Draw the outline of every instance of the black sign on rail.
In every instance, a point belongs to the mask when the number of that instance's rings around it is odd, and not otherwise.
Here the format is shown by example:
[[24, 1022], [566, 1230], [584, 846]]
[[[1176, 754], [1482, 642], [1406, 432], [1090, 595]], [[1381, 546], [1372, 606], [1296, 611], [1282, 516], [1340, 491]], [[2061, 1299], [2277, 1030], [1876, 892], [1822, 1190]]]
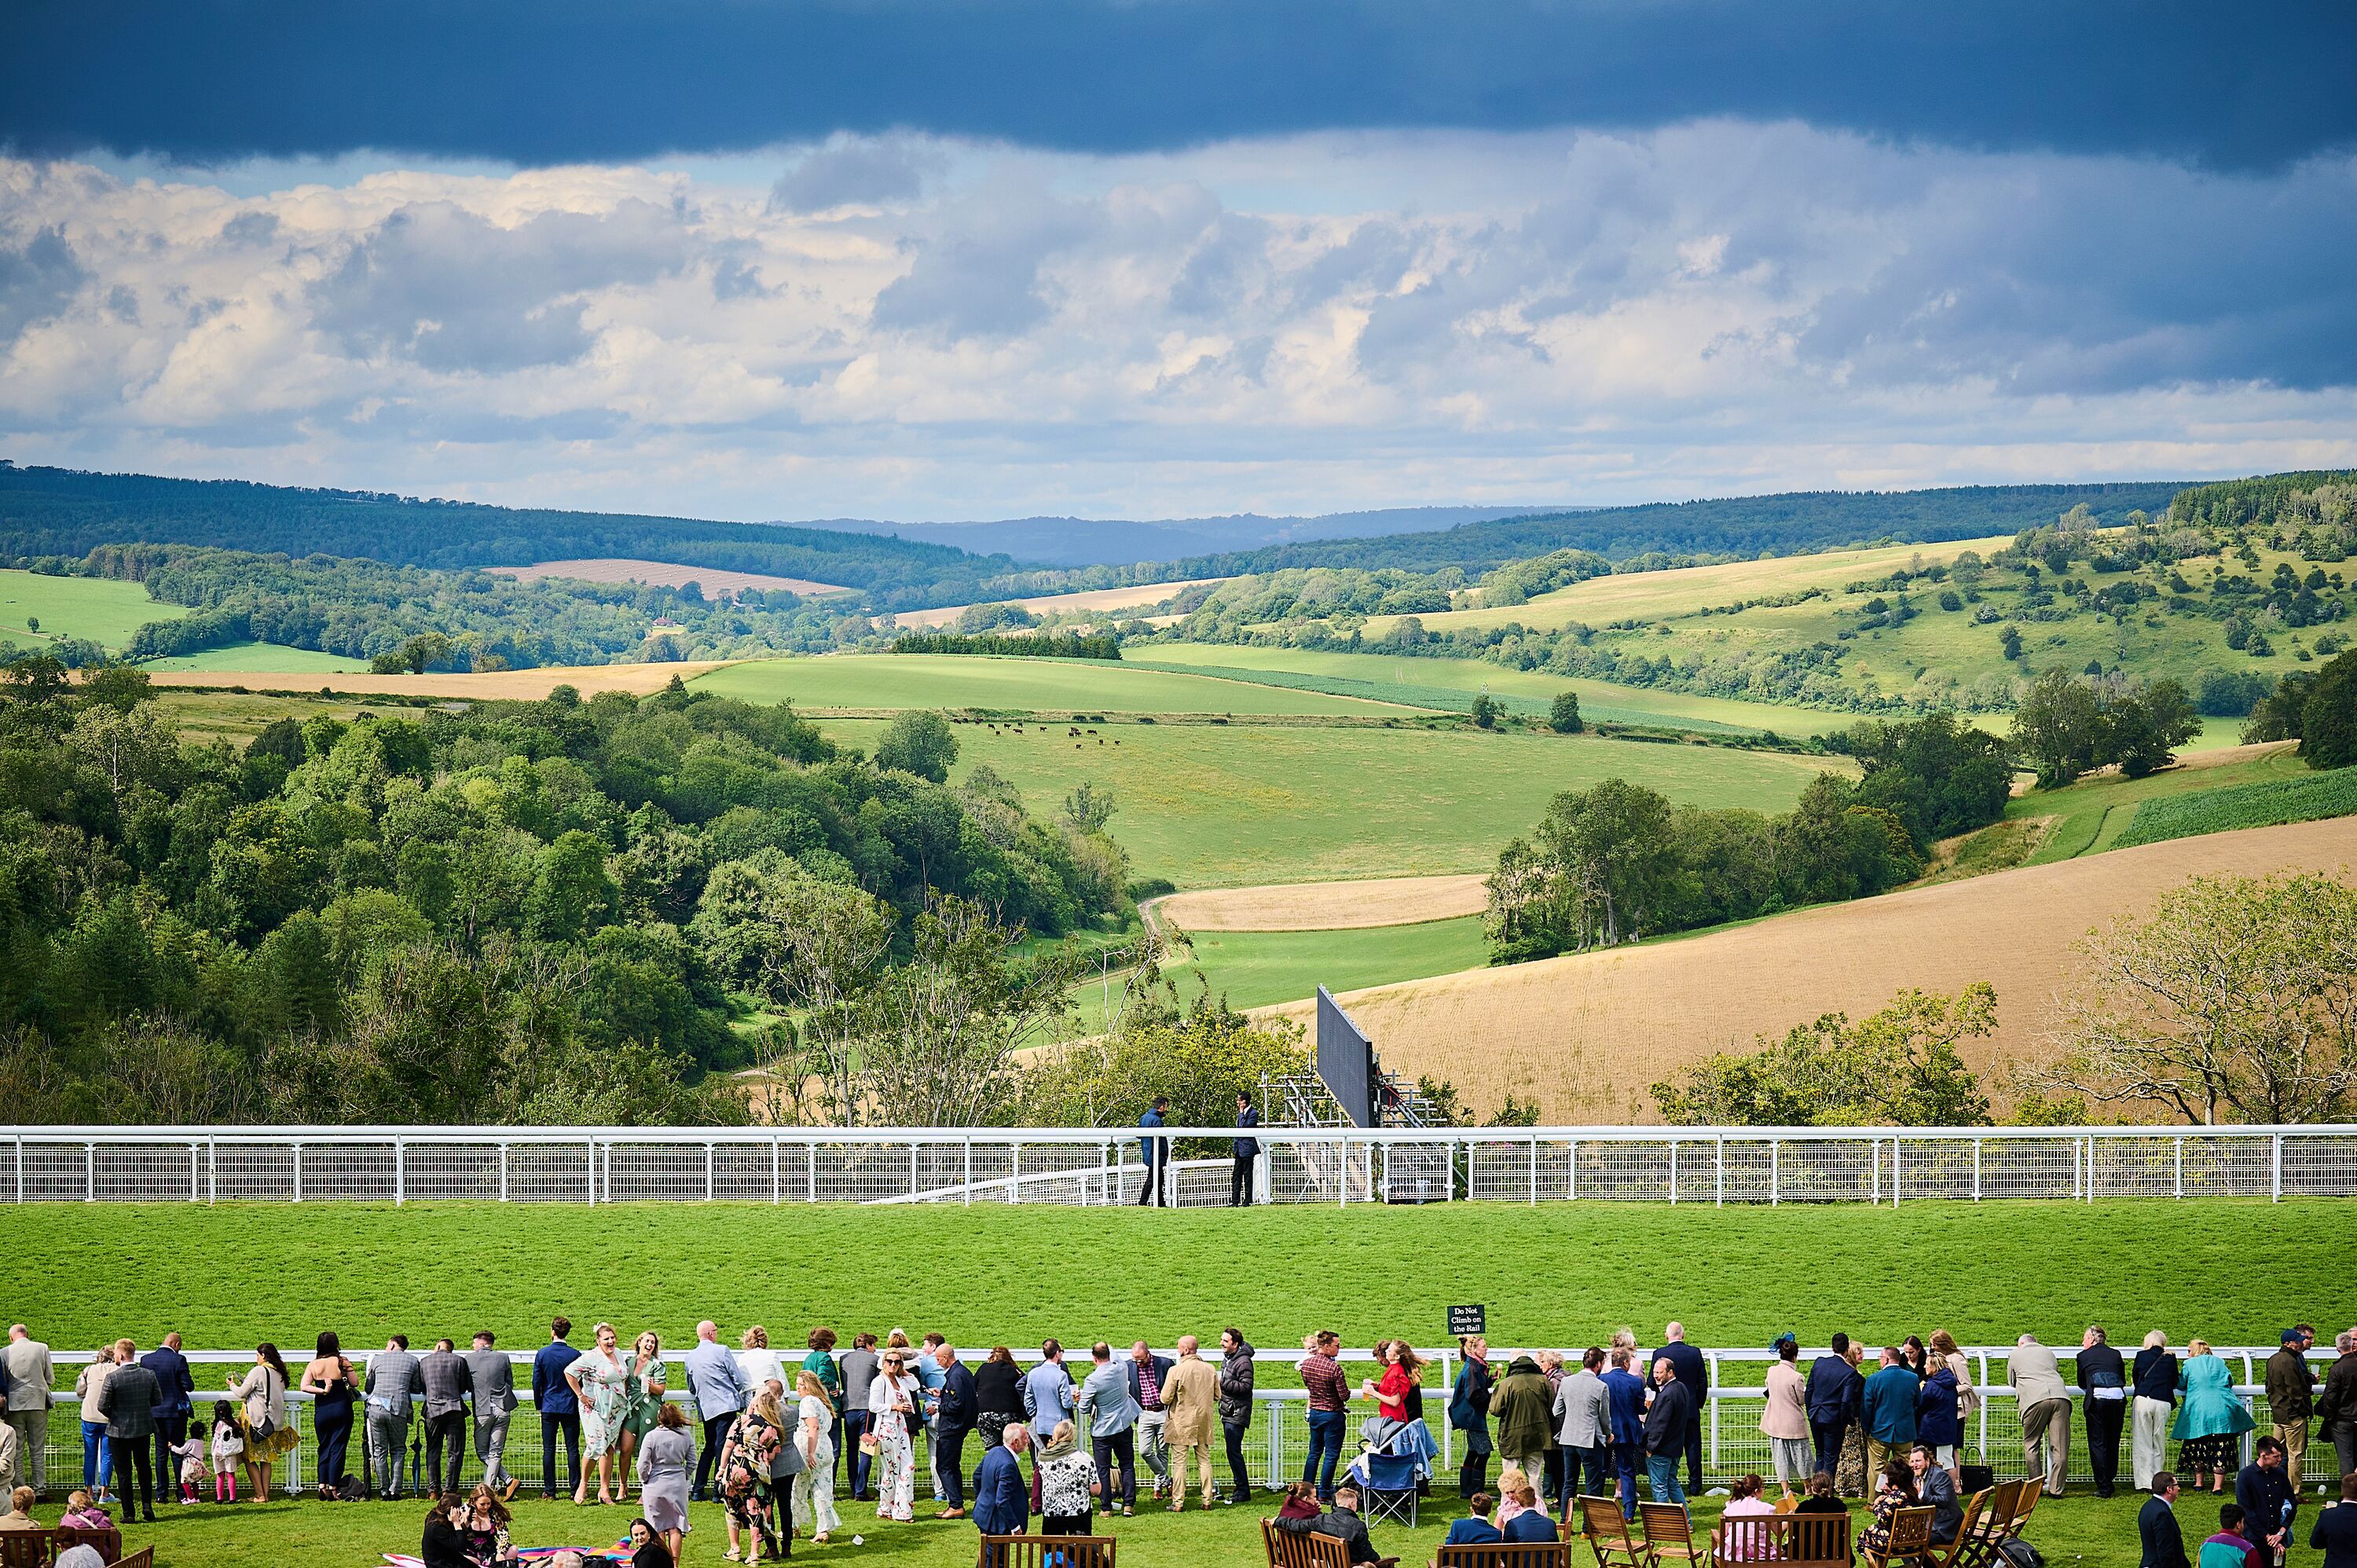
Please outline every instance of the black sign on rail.
[[1452, 1338], [1486, 1334], [1486, 1308], [1482, 1304], [1453, 1305], [1448, 1308], [1448, 1332]]

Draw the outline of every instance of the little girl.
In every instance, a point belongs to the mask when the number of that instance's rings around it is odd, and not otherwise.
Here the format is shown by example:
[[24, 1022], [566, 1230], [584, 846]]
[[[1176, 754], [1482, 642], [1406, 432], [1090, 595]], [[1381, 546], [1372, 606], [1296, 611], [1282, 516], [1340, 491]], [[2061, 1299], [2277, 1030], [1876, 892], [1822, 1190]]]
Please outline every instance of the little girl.
[[59, 1520], [60, 1527], [88, 1530], [104, 1530], [112, 1528], [113, 1521], [103, 1508], [94, 1503], [89, 1490], [77, 1488], [69, 1494], [66, 1511]]
[[237, 1471], [245, 1445], [237, 1407], [233, 1402], [225, 1400], [215, 1402], [210, 1445], [216, 1503], [236, 1501]]
[[182, 1443], [167, 1445], [169, 1451], [179, 1462], [178, 1482], [180, 1501], [184, 1504], [193, 1504], [199, 1500], [199, 1490], [209, 1476], [206, 1439], [201, 1433], [192, 1433]]

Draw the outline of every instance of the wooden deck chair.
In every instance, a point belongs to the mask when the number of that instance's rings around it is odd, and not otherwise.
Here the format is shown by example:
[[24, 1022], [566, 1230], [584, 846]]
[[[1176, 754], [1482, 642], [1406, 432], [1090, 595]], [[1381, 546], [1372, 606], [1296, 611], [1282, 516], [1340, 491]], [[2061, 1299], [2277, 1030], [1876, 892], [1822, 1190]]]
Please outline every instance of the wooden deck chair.
[[2008, 1536], [2019, 1536], [2044, 1494], [2042, 1481], [2036, 1477], [2022, 1481], [2014, 1510], [2006, 1524], [2003, 1533]]
[[1872, 1564], [1874, 1568], [1887, 1568], [1891, 1563], [1908, 1563], [1921, 1558], [1930, 1549], [1930, 1531], [1937, 1510], [1929, 1507], [1899, 1509], [1893, 1516], [1889, 1538], [1880, 1549], [1861, 1544], [1858, 1554], [1861, 1562]]
[[1983, 1544], [1980, 1539], [1982, 1519], [1995, 1488], [1989, 1488], [1974, 1494], [1965, 1503], [1956, 1535], [1948, 1544], [1932, 1546], [1923, 1554], [1923, 1562], [1931, 1568], [1962, 1568], [1965, 1563], [1977, 1560], [1975, 1555]]
[[1616, 1498], [1582, 1495], [1577, 1500], [1582, 1536], [1590, 1544], [1598, 1568], [1650, 1568], [1651, 1560], [1639, 1538], [1634, 1534]]
[[149, 1546], [112, 1564], [112, 1568], [154, 1568], [154, 1546]]
[[2000, 1481], [1992, 1487], [1990, 1501], [1982, 1521], [1982, 1530], [1991, 1541], [2005, 1535], [2018, 1507], [2022, 1488], [2031, 1483], [2018, 1481]]
[[1708, 1561], [1708, 1548], [1698, 1546], [1693, 1537], [1690, 1516], [1685, 1506], [1665, 1503], [1640, 1502], [1639, 1510], [1648, 1557], [1656, 1564], [1666, 1563], [1705, 1563]]
[[1471, 1544], [1440, 1547], [1437, 1560], [1437, 1568], [1568, 1568], [1568, 1542], [1560, 1541], [1552, 1542], [1533, 1542]]
[[1318, 1533], [1296, 1535], [1276, 1529], [1273, 1521], [1264, 1520], [1263, 1529], [1268, 1568], [1350, 1568], [1347, 1547], [1339, 1538]]
[[20, 1530], [0, 1531], [0, 1568], [48, 1568], [55, 1553], [47, 1530]]

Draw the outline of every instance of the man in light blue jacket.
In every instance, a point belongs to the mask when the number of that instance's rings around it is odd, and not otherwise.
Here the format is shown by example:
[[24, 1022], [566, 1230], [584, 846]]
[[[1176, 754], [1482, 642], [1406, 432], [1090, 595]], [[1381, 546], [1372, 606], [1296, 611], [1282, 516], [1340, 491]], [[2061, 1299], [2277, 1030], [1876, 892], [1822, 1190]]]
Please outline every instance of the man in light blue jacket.
[[1059, 1422], [1073, 1418], [1072, 1386], [1070, 1374], [1063, 1363], [1063, 1349], [1059, 1340], [1050, 1338], [1042, 1343], [1042, 1361], [1024, 1376], [1022, 1387], [1024, 1407], [1033, 1436], [1042, 1442], [1051, 1437]]
[[683, 1357], [691, 1393], [703, 1423], [705, 1443], [692, 1495], [697, 1500], [705, 1497], [719, 1451], [737, 1413], [745, 1408], [748, 1396], [735, 1356], [717, 1341], [717, 1326], [707, 1319], [696, 1325], [696, 1342]]

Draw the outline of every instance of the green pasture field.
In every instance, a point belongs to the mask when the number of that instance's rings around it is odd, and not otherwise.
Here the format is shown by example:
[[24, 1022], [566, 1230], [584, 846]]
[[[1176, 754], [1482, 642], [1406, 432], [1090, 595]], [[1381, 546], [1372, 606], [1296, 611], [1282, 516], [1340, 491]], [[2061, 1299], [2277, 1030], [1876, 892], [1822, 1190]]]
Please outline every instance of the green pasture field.
[[[1917, 561], [1944, 564], [1969, 549], [1986, 553], [2013, 542], [2012, 535], [1929, 544], [1904, 544], [1594, 578], [1529, 600], [1523, 605], [1448, 612], [1419, 617], [1427, 630], [1482, 629], [1513, 623], [1552, 630], [1577, 621], [1595, 625], [1629, 618], [1655, 620], [1715, 607], [1821, 587], [1835, 594], [1848, 581], [1883, 576]], [[1376, 617], [1368, 623], [1367, 636], [1377, 636], [1397, 618]]]
[[2147, 801], [2203, 796], [2222, 789], [2317, 776], [2287, 750], [2209, 768], [2168, 769], [2134, 780], [2113, 776], [2092, 779], [2055, 790], [2032, 790], [2009, 801], [2007, 815], [2009, 821], [2051, 817], [2056, 819], [2040, 845], [2028, 857], [2027, 864], [2046, 864], [2111, 847]]
[[221, 739], [241, 748], [269, 724], [285, 717], [298, 723], [323, 713], [348, 722], [363, 709], [386, 717], [414, 716], [414, 711], [400, 706], [369, 704], [346, 699], [291, 698], [210, 687], [158, 688], [155, 699], [158, 706], [177, 723], [185, 740], [200, 743]]
[[803, 710], [972, 709], [1069, 717], [1071, 713], [1351, 715], [1368, 717], [1405, 714], [1409, 709], [1355, 699], [1180, 673], [1126, 670], [1118, 661], [963, 655], [902, 655], [880, 654], [769, 660], [731, 665], [696, 678], [695, 688], [755, 702], [790, 701]]
[[2155, 798], [2142, 804], [2109, 846], [2124, 847], [2213, 832], [2309, 821], [2357, 813], [2357, 769], [2345, 768], [2237, 785], [2225, 789]]
[[[0, 640], [19, 648], [40, 648], [59, 637], [88, 639], [112, 650], [127, 643], [138, 627], [149, 622], [181, 618], [189, 613], [185, 607], [155, 602], [139, 583], [90, 577], [52, 575], [19, 570], [0, 570]], [[41, 626], [37, 633], [27, 626], [27, 618], [38, 618]]]
[[1286, 671], [1351, 680], [1442, 688], [1469, 693], [1486, 690], [1501, 698], [1531, 698], [1540, 710], [1561, 690], [1576, 692], [1587, 722], [1775, 731], [1782, 736], [1807, 736], [1846, 729], [1861, 716], [1786, 705], [1751, 703], [1571, 678], [1472, 660], [1442, 659], [1228, 644], [1157, 643], [1135, 648], [1138, 660], [1219, 669]]
[[204, 650], [195, 654], [145, 660], [141, 667], [153, 671], [215, 671], [297, 674], [361, 672], [369, 670], [368, 661], [319, 651], [251, 640], [245, 640]]
[[[128, 1334], [145, 1347], [177, 1327], [193, 1348], [243, 1347], [268, 1337], [297, 1359], [326, 1326], [358, 1347], [493, 1328], [504, 1347], [538, 1346], [552, 1316], [658, 1331], [675, 1354], [706, 1315], [731, 1338], [751, 1321], [769, 1325], [774, 1344], [800, 1345], [807, 1327], [941, 1329], [963, 1347], [1210, 1336], [1232, 1323], [1264, 1348], [1290, 1348], [1308, 1328], [1333, 1327], [1352, 1346], [1394, 1333], [1441, 1344], [1448, 1304], [1483, 1302], [1494, 1344], [1581, 1347], [1627, 1325], [1648, 1345], [1674, 1316], [1698, 1345], [1760, 1347], [1787, 1328], [1815, 1343], [1838, 1326], [1877, 1344], [1944, 1326], [1963, 1343], [2003, 1343], [2025, 1329], [2066, 1347], [2093, 1321], [2131, 1344], [2149, 1327], [2239, 1344], [2266, 1343], [2286, 1321], [2324, 1321], [2346, 1294], [2330, 1239], [2357, 1226], [2357, 1202], [2313, 1198], [2296, 1202], [2130, 1200], [1768, 1208], [1607, 1205], [1177, 1210], [627, 1205], [602, 1208], [412, 1205], [36, 1206], [11, 1211], [7, 1313], [62, 1349]], [[169, 1568], [274, 1568], [289, 1563], [366, 1565], [386, 1550], [415, 1552], [424, 1510], [416, 1503], [330, 1506], [307, 1500], [165, 1509], [159, 1524], [128, 1532]], [[1261, 1505], [1100, 1521], [1145, 1568], [1258, 1563]], [[922, 1497], [918, 1525], [880, 1525], [860, 1506], [841, 1504], [845, 1526], [823, 1549], [798, 1542], [796, 1558], [968, 1568], [975, 1554], [971, 1522], [931, 1520]], [[2078, 1490], [2041, 1506], [2029, 1533], [2052, 1562], [2134, 1563], [2136, 1496], [2100, 1501]], [[518, 1496], [516, 1537], [522, 1544], [611, 1542], [630, 1516]], [[1444, 1480], [1415, 1530], [1378, 1525], [1378, 1549], [1420, 1563], [1461, 1508]], [[716, 1563], [726, 1538], [716, 1507], [695, 1505], [690, 1562]], [[538, 1437], [528, 1418], [510, 1436], [511, 1454]], [[1697, 1524], [1714, 1520], [1720, 1499], [1697, 1498]], [[90, 1272], [97, 1237], [107, 1253], [102, 1282]], [[2138, 1267], [2160, 1236], [2167, 1266]]]
[[[1192, 951], [1177, 953], [1169, 968], [1184, 1003], [1207, 991], [1239, 1010], [1311, 997], [1320, 983], [1337, 992], [1450, 973], [1483, 966], [1490, 956], [1479, 915], [1376, 928], [1270, 932], [1217, 931], [1188, 934]], [[1118, 973], [1076, 986], [1072, 993], [1083, 1036], [1102, 1032], [1120, 999], [1122, 976]]]
[[[1617, 777], [1655, 788], [1679, 802], [1786, 811], [1818, 771], [1851, 769], [1846, 759], [1592, 737], [1403, 727], [1106, 724], [1076, 743], [1062, 724], [1010, 728], [960, 725], [957, 777], [984, 763], [1014, 784], [1033, 813], [1051, 813], [1082, 780], [1111, 788], [1118, 806], [1110, 828], [1141, 876], [1162, 876], [1185, 888], [1490, 870], [1506, 841], [1531, 829], [1554, 794]], [[837, 741], [872, 750], [883, 720], [822, 719], [821, 728]]]

